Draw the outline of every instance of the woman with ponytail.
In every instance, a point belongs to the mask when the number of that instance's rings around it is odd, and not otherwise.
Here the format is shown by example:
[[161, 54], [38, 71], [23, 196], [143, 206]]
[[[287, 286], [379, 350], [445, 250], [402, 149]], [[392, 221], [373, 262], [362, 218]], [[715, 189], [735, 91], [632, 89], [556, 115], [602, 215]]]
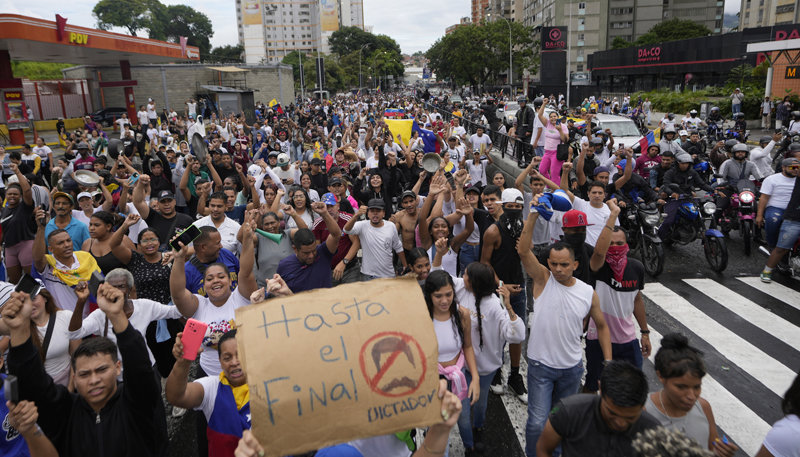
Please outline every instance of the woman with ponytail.
[[[462, 278], [453, 278], [456, 299], [461, 307], [469, 311], [471, 327], [471, 336], [479, 377], [480, 396], [473, 406], [466, 402], [462, 406], [463, 413], [459, 420], [459, 429], [466, 446], [465, 434], [470, 433], [476, 450], [482, 447], [481, 434], [485, 421], [489, 390], [492, 379], [503, 364], [503, 351], [506, 343], [520, 343], [524, 340], [526, 330], [524, 321], [515, 314], [511, 306], [508, 292], [497, 284], [493, 267], [477, 262], [473, 262], [467, 266]], [[434, 260], [431, 274], [441, 271], [441, 249]], [[467, 383], [474, 379], [467, 372]]]
[[[426, 277], [423, 292], [428, 309], [433, 322], [438, 344], [438, 370], [440, 377], [447, 380], [451, 391], [466, 405], [474, 404], [480, 396], [479, 378], [472, 341], [470, 314], [468, 310], [458, 305], [453, 279], [447, 272], [441, 270], [432, 272]], [[467, 456], [475, 452], [472, 440], [472, 431], [467, 422], [466, 429], [462, 428], [461, 419], [459, 419], [459, 429]]]
[[678, 333], [672, 333], [662, 337], [661, 346], [655, 357], [655, 371], [662, 385], [662, 389], [649, 395], [645, 405], [645, 410], [665, 426], [679, 430], [702, 446], [706, 447], [719, 457], [732, 457], [739, 448], [724, 436], [719, 437], [711, 406], [704, 398], [700, 397], [702, 380], [706, 373], [706, 368], [700, 351], [690, 345], [686, 336]]

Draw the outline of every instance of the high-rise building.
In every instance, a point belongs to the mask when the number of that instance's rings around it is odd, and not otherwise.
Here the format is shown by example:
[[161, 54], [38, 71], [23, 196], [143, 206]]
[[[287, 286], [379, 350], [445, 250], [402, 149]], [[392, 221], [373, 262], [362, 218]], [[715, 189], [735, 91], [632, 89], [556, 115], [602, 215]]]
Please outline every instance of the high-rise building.
[[484, 18], [485, 10], [489, 4], [489, 0], [471, 0], [472, 24], [479, 24]]
[[655, 25], [665, 20], [676, 18], [690, 20], [706, 26], [715, 34], [721, 33], [724, 1], [719, 0], [524, 0], [522, 21], [524, 25], [536, 27], [557, 26], [567, 26], [568, 30], [567, 36], [569, 52], [568, 67], [570, 73], [586, 71], [587, 56], [596, 51], [610, 49], [615, 38], [619, 37], [630, 42], [635, 40], [647, 32]]
[[288, 54], [297, 50], [306, 53], [329, 52], [327, 41], [331, 34], [341, 27], [352, 26], [364, 29], [363, 0], [236, 0], [239, 41], [244, 47], [246, 63], [251, 64], [279, 62]]
[[471, 18], [469, 17], [462, 17], [459, 22], [459, 23], [448, 26], [445, 30], [445, 35], [448, 35], [454, 31], [459, 27], [472, 24], [471, 23]]
[[800, 0], [741, 0], [741, 6], [739, 16], [739, 29], [788, 24], [791, 24], [800, 22]]

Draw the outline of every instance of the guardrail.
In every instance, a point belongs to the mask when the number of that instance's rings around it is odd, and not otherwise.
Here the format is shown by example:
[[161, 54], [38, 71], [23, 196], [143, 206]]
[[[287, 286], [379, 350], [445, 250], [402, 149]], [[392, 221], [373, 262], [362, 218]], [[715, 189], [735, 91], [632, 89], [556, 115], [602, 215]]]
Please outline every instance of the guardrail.
[[531, 145], [518, 139], [491, 129], [487, 126], [467, 119], [463, 117], [455, 115], [451, 112], [424, 101], [421, 101], [429, 112], [435, 112], [440, 115], [445, 122], [449, 122], [454, 118], [458, 119], [469, 135], [476, 133], [479, 126], [484, 128], [486, 133], [492, 141], [492, 145], [500, 154], [502, 158], [509, 158], [516, 161], [521, 168], [527, 166], [527, 161], [532, 155], [533, 150]]

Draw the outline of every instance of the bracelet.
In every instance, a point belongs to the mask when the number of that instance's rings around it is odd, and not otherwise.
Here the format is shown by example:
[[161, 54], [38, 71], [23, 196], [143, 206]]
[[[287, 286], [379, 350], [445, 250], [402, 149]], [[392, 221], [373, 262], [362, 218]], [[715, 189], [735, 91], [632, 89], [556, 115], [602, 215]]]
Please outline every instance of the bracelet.
[[425, 451], [432, 454], [439, 454], [443, 455], [445, 453], [446, 449], [441, 451], [435, 451], [428, 448], [425, 442], [423, 442], [422, 446]]
[[650, 334], [650, 330], [640, 330], [640, 333], [643, 335], [648, 335]]
[[604, 229], [612, 230], [613, 232], [613, 229], [607, 225], [606, 226], [605, 224]]

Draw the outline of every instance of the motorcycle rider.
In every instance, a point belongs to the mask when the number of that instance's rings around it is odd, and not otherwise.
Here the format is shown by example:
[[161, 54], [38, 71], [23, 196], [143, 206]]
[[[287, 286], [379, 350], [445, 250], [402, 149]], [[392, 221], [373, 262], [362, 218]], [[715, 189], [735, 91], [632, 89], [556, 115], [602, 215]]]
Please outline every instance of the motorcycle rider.
[[687, 153], [683, 152], [675, 156], [677, 166], [670, 169], [664, 176], [663, 185], [660, 192], [662, 196], [669, 195], [671, 198], [666, 204], [664, 209], [666, 216], [658, 231], [658, 236], [663, 240], [669, 234], [671, 227], [674, 223], [681, 203], [680, 196], [693, 196], [696, 187], [713, 194], [714, 190], [710, 185], [703, 181], [699, 175], [692, 167], [692, 157]]
[[[658, 200], [658, 195], [650, 186], [648, 181], [638, 174], [633, 174], [633, 151], [629, 148], [624, 149], [625, 159], [621, 160], [617, 166], [617, 172], [613, 177], [612, 184], [607, 185], [607, 194], [612, 198], [616, 197], [621, 205], [623, 207], [630, 203], [635, 203], [639, 202], [650, 203]], [[658, 203], [665, 203], [661, 201]]]
[[[789, 201], [783, 215], [784, 219], [781, 225], [776, 246], [772, 251], [760, 276], [762, 282], [770, 283], [772, 271], [779, 263], [787, 252], [792, 250], [800, 237], [800, 187], [796, 178]], [[794, 158], [784, 159], [789, 166], [800, 166], [800, 161]]]
[[739, 112], [733, 115], [735, 121], [733, 130], [739, 134], [739, 140], [744, 141], [746, 140], [745, 136], [747, 128], [745, 117], [744, 113]]
[[779, 231], [783, 220], [783, 214], [789, 202], [796, 178], [800, 173], [800, 160], [792, 158], [782, 160], [782, 172], [768, 176], [762, 183], [756, 219], [755, 223], [759, 226], [765, 226], [766, 239], [769, 249], [773, 249], [777, 245]]
[[755, 166], [751, 161], [747, 160], [749, 153], [749, 149], [746, 144], [740, 143], [732, 147], [732, 157], [724, 162], [719, 170], [718, 191], [723, 195], [719, 195], [716, 200], [717, 210], [718, 215], [730, 206], [731, 196], [734, 192], [738, 191], [738, 185], [741, 180], [749, 180], [752, 175], [757, 172]]
[[709, 113], [706, 119], [707, 129], [707, 133], [708, 137], [712, 140], [717, 140], [721, 137], [720, 133], [724, 120], [721, 115], [720, 109], [714, 105], [709, 111]]
[[684, 144], [682, 144], [683, 149], [692, 156], [695, 163], [706, 159], [706, 153], [707, 144], [701, 140], [699, 132], [696, 130], [689, 131], [689, 140]]
[[651, 169], [657, 166], [661, 163], [660, 146], [654, 143], [648, 146], [646, 152], [638, 157], [635, 162], [635, 170], [637, 174], [646, 180], [649, 180]]
[[672, 113], [667, 113], [662, 119], [659, 123], [659, 126], [662, 130], [663, 131], [669, 128], [675, 128], [675, 115]]
[[671, 151], [667, 151], [660, 156], [661, 160], [659, 165], [651, 168], [649, 174], [649, 182], [651, 187], [658, 193], [663, 184], [663, 180], [666, 173], [668, 171], [673, 167], [675, 160], [675, 156]]
[[702, 126], [706, 126], [705, 122], [704, 122], [697, 116], [698, 114], [697, 110], [693, 109], [689, 111], [688, 116], [685, 116], [682, 121], [683, 126], [687, 131], [698, 130]]
[[800, 111], [791, 111], [791, 117], [792, 119], [789, 124], [789, 128], [788, 133], [791, 135], [800, 134]]
[[772, 164], [773, 160], [772, 153], [776, 145], [780, 143], [782, 139], [782, 133], [776, 132], [771, 136], [764, 136], [759, 139], [759, 146], [754, 148], [750, 152], [750, 159], [755, 165], [757, 172], [754, 176], [758, 179], [761, 180], [773, 174], [774, 172]]
[[677, 156], [680, 153], [685, 153], [684, 149], [680, 145], [676, 139], [677, 133], [674, 127], [668, 127], [663, 130], [663, 136], [659, 144], [662, 153], [666, 151], [670, 151]]

